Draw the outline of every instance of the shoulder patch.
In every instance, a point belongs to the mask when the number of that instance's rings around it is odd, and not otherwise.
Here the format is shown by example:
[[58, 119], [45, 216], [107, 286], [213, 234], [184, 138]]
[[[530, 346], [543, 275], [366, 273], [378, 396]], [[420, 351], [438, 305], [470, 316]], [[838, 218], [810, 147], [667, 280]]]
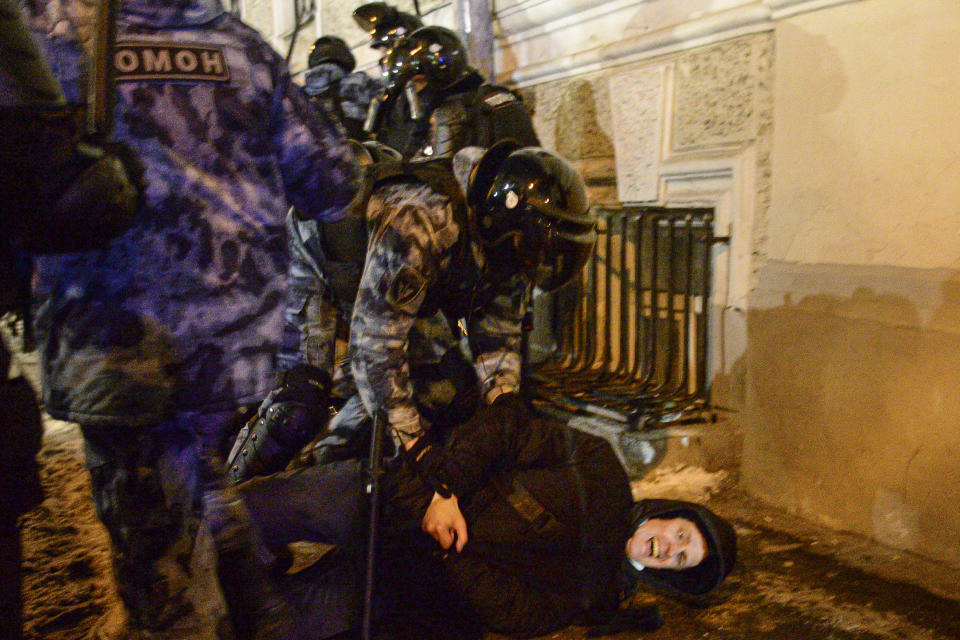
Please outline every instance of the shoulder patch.
[[486, 106], [493, 109], [518, 102], [518, 100], [515, 95], [508, 91], [497, 91], [484, 96], [481, 101]]
[[227, 82], [230, 76], [223, 47], [194, 44], [118, 42], [113, 59], [117, 82], [140, 80], [188, 80], [212, 82]]

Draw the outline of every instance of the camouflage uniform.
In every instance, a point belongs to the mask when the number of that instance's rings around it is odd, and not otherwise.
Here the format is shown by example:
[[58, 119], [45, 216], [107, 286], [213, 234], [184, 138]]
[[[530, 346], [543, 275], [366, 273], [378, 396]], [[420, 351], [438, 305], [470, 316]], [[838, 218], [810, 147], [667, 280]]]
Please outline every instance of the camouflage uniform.
[[357, 71], [347, 74], [340, 65], [330, 62], [324, 62], [309, 69], [306, 74], [305, 90], [314, 102], [319, 103], [329, 117], [342, 124], [348, 137], [359, 140], [364, 139], [363, 126], [370, 103], [379, 91], [379, 85], [377, 81], [362, 71]]
[[[237, 407], [261, 401], [272, 386], [280, 337], [288, 260], [282, 226], [289, 199], [306, 217], [336, 220], [355, 190], [356, 163], [335, 127], [314, 112], [301, 90], [292, 84], [282, 60], [257, 33], [223, 10], [218, 0], [124, 0], [120, 12], [115, 63], [117, 74], [116, 138], [129, 143], [146, 166], [146, 199], [132, 228], [101, 251], [41, 259], [39, 294], [45, 299], [37, 318], [46, 408], [52, 415], [81, 423], [86, 439], [97, 508], [113, 539], [118, 586], [136, 627], [167, 631], [174, 638], [213, 638], [219, 613], [203, 589], [195, 588], [197, 566], [189, 564], [198, 520], [198, 462], [205, 449], [219, 446], [235, 427], [229, 423]], [[85, 2], [49, 2], [32, 17], [70, 100], [83, 98], [80, 37]]]
[[[425, 427], [414, 397], [414, 385], [450, 386], [458, 365], [436, 367], [443, 377], [418, 379], [407, 355], [415, 341], [450, 353], [443, 338], [415, 334], [418, 318], [433, 318], [439, 308], [449, 327], [458, 326], [465, 331], [482, 391], [489, 402], [502, 392], [514, 391], [519, 387], [521, 323], [529, 289], [519, 275], [496, 282], [485, 281], [483, 250], [470, 236], [466, 220], [456, 215], [450, 198], [419, 182], [391, 182], [375, 189], [366, 210], [371, 230], [365, 265], [351, 319], [349, 347], [351, 370], [365, 413], [385, 410], [391, 430], [403, 441]], [[468, 147], [457, 156], [457, 177], [467, 176], [483, 150]]]

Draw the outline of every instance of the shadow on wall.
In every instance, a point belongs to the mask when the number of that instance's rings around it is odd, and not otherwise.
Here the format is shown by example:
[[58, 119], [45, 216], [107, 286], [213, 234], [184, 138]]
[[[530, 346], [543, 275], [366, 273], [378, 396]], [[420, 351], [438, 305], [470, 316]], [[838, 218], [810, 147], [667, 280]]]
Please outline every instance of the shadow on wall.
[[[804, 110], [810, 113], [825, 114], [834, 111], [841, 102], [847, 91], [847, 77], [839, 54], [836, 48], [831, 45], [825, 36], [812, 34], [787, 21], [778, 24], [776, 35], [778, 56], [783, 57], [790, 66], [791, 77], [803, 78], [803, 84], [792, 82], [781, 84], [775, 88], [784, 103], [802, 105]], [[810, 91], [814, 86], [817, 91]]]
[[787, 293], [783, 306], [748, 313], [748, 360], [742, 477], [747, 490], [788, 510], [817, 519], [834, 528], [858, 531], [892, 546], [960, 565], [960, 543], [955, 536], [943, 537], [943, 532], [960, 530], [960, 515], [955, 506], [960, 500], [960, 433], [955, 426], [960, 422], [960, 373], [955, 354], [960, 353], [960, 286], [957, 274], [941, 286], [941, 304], [925, 327], [913, 303], [904, 296], [878, 293], [864, 286], [847, 297], [826, 294], [808, 295], [795, 304]]
[[594, 85], [585, 80], [578, 80], [568, 84], [564, 89], [555, 125], [555, 137], [558, 153], [571, 160], [579, 160], [589, 158], [612, 158], [614, 154], [613, 143], [601, 128], [598, 117], [597, 102]]

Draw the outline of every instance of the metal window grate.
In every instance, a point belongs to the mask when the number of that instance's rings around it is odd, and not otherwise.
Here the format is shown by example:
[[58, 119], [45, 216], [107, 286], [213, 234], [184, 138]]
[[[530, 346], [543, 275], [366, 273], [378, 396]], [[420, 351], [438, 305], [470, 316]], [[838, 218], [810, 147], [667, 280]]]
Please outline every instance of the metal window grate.
[[294, 12], [295, 18], [298, 23], [304, 22], [314, 15], [315, 11], [315, 0], [294, 0]]
[[713, 210], [630, 207], [598, 210], [598, 245], [579, 282], [553, 296], [546, 320], [551, 325], [556, 349], [548, 360], [530, 367], [524, 386], [542, 409], [572, 414], [588, 414], [625, 423], [632, 428], [704, 420], [713, 415], [709, 407], [707, 376], [711, 246], [720, 239], [713, 237]]

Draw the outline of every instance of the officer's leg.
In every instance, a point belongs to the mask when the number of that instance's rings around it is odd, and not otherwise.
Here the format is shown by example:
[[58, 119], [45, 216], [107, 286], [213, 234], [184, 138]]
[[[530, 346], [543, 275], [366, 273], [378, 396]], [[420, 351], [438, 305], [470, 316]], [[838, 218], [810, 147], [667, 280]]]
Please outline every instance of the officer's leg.
[[308, 364], [331, 372], [333, 367], [338, 317], [338, 311], [324, 296], [325, 287], [317, 277], [303, 277], [292, 280], [284, 313], [284, 330], [282, 342], [278, 355], [278, 360], [281, 370], [288, 370], [299, 364]]
[[284, 313], [284, 331], [278, 359], [281, 370], [288, 370], [298, 364], [308, 364], [322, 369], [332, 375], [335, 350], [338, 311], [330, 301], [330, 295], [318, 266], [323, 262], [322, 245], [316, 221], [300, 220], [292, 212], [287, 215], [286, 224], [290, 261], [288, 269], [289, 288]]
[[163, 628], [176, 618], [185, 614], [189, 606], [183, 596], [185, 581], [158, 574], [156, 564], [183, 523], [183, 510], [175, 505], [167, 506], [157, 465], [160, 452], [153, 428], [144, 433], [137, 427], [120, 427], [83, 424], [82, 429], [86, 442], [86, 454], [96, 512], [111, 537], [114, 569], [118, 592], [129, 611], [131, 626], [135, 628]]
[[87, 447], [87, 461], [97, 513], [110, 535], [113, 546], [114, 570], [118, 591], [128, 611], [130, 627], [162, 634], [150, 637], [215, 638], [226, 612], [216, 584], [210, 538], [200, 527], [200, 462], [202, 452], [220, 442], [230, 425], [231, 411], [219, 414], [186, 416], [151, 428], [90, 425], [82, 425]]

